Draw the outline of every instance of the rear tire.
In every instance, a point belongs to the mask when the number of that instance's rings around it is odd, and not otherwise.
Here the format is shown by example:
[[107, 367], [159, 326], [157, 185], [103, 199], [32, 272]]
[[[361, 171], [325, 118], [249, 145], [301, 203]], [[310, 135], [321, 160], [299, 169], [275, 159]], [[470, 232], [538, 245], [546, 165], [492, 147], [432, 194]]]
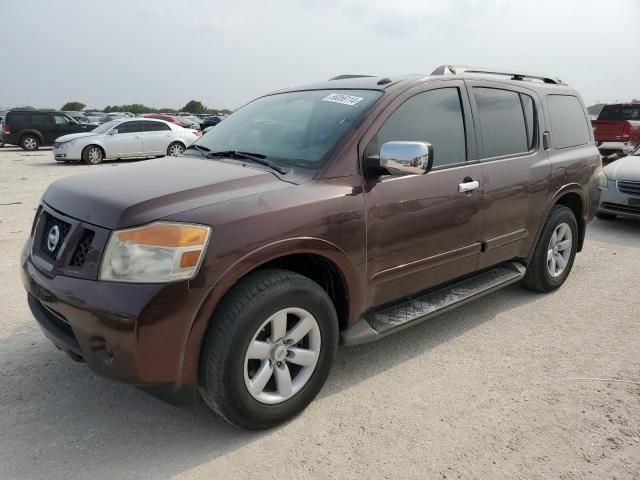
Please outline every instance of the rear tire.
[[576, 255], [578, 242], [578, 225], [573, 211], [565, 206], [557, 205], [552, 208], [546, 221], [523, 280], [523, 284], [530, 289], [541, 292], [549, 292], [558, 288], [564, 283], [570, 272]]
[[40, 142], [39, 138], [35, 135], [31, 134], [27, 134], [22, 137], [20, 141], [20, 145], [23, 150], [28, 151], [34, 151], [38, 150], [40, 146]]
[[179, 142], [174, 142], [169, 145], [169, 146], [167, 150], [167, 156], [173, 156], [175, 157], [179, 155], [184, 152], [185, 148], [183, 144]]
[[287, 421], [302, 411], [316, 396], [326, 381], [336, 353], [338, 342], [338, 322], [334, 306], [327, 294], [318, 284], [308, 278], [286, 270], [269, 269], [255, 272], [242, 279], [225, 298], [217, 310], [204, 338], [199, 364], [199, 389], [201, 396], [207, 405], [232, 424], [251, 430], [267, 429]]
[[101, 148], [95, 145], [90, 145], [85, 148], [82, 153], [82, 158], [84, 163], [90, 165], [96, 165], [101, 164], [104, 158], [104, 154]]
[[596, 214], [597, 218], [604, 220], [613, 220], [618, 216], [616, 215], [603, 212], [599, 212]]

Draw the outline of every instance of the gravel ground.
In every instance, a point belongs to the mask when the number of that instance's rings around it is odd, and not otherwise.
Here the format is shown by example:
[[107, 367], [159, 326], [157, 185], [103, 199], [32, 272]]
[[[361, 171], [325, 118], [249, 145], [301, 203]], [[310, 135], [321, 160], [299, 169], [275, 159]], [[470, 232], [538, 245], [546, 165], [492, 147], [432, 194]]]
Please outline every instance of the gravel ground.
[[640, 220], [593, 221], [584, 247], [564, 288], [550, 295], [539, 295], [514, 285], [375, 344], [340, 350], [332, 376], [318, 398], [299, 418], [276, 430], [252, 434], [229, 427], [201, 406], [180, 409], [167, 405], [133, 388], [102, 379], [56, 350], [45, 338], [29, 314], [19, 275], [19, 251], [28, 233], [41, 194], [53, 179], [98, 168], [125, 168], [116, 162], [97, 167], [55, 164], [49, 150], [30, 153], [7, 147], [0, 150], [0, 240], [3, 244], [0, 266], [0, 302], [5, 313], [0, 320], [0, 479], [135, 478], [301, 478], [640, 479], [640, 301], [638, 277], [640, 270]]

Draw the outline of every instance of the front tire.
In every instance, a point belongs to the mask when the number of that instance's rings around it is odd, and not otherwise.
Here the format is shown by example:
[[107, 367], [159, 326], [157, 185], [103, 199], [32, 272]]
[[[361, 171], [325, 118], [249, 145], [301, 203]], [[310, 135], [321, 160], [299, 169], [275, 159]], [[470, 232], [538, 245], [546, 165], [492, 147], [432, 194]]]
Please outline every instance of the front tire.
[[104, 158], [104, 154], [101, 148], [95, 145], [90, 145], [83, 150], [82, 154], [82, 158], [84, 163], [90, 165], [96, 165], [101, 164]]
[[183, 153], [185, 149], [184, 145], [179, 142], [174, 142], [169, 145], [169, 146], [167, 150], [167, 156], [172, 156], [176, 157]]
[[552, 208], [546, 221], [523, 280], [523, 284], [530, 289], [542, 292], [549, 292], [558, 288], [564, 283], [570, 272], [576, 255], [578, 242], [578, 225], [573, 211], [565, 206], [557, 205]]
[[318, 284], [306, 277], [284, 270], [269, 269], [252, 273], [239, 282], [221, 303], [206, 333], [200, 357], [199, 376], [199, 392], [207, 405], [232, 424], [251, 430], [267, 429], [287, 421], [302, 411], [316, 396], [326, 381], [336, 353], [338, 342], [338, 322], [334, 306], [327, 294]]
[[20, 141], [20, 145], [23, 150], [28, 151], [33, 151], [38, 150], [40, 146], [40, 140], [36, 135], [28, 134], [24, 135]]

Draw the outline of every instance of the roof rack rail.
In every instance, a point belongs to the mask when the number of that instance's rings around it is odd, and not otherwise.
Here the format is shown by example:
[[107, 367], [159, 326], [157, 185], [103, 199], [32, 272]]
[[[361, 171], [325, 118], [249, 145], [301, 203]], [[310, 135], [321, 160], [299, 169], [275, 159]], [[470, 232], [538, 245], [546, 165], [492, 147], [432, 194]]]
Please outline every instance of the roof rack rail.
[[564, 82], [557, 77], [520, 73], [488, 68], [481, 68], [465, 66], [447, 65], [441, 65], [434, 70], [431, 75], [462, 75], [466, 73], [479, 74], [499, 75], [511, 77], [511, 80], [519, 80], [532, 79], [541, 81], [549, 84], [564, 85]]
[[356, 78], [360, 78], [373, 77], [374, 75], [354, 74], [342, 74], [344, 75], [340, 75], [330, 78], [329, 81], [338, 80], [351, 79]]

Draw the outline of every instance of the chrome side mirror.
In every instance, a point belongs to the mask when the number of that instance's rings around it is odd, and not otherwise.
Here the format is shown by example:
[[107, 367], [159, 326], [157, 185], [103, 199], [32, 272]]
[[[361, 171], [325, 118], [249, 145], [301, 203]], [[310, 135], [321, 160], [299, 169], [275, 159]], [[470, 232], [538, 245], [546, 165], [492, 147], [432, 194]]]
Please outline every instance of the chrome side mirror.
[[391, 141], [383, 144], [380, 151], [380, 167], [384, 169], [391, 175], [408, 175], [423, 174], [427, 172], [431, 169], [433, 162], [433, 148], [431, 144], [427, 142], [407, 141]]

